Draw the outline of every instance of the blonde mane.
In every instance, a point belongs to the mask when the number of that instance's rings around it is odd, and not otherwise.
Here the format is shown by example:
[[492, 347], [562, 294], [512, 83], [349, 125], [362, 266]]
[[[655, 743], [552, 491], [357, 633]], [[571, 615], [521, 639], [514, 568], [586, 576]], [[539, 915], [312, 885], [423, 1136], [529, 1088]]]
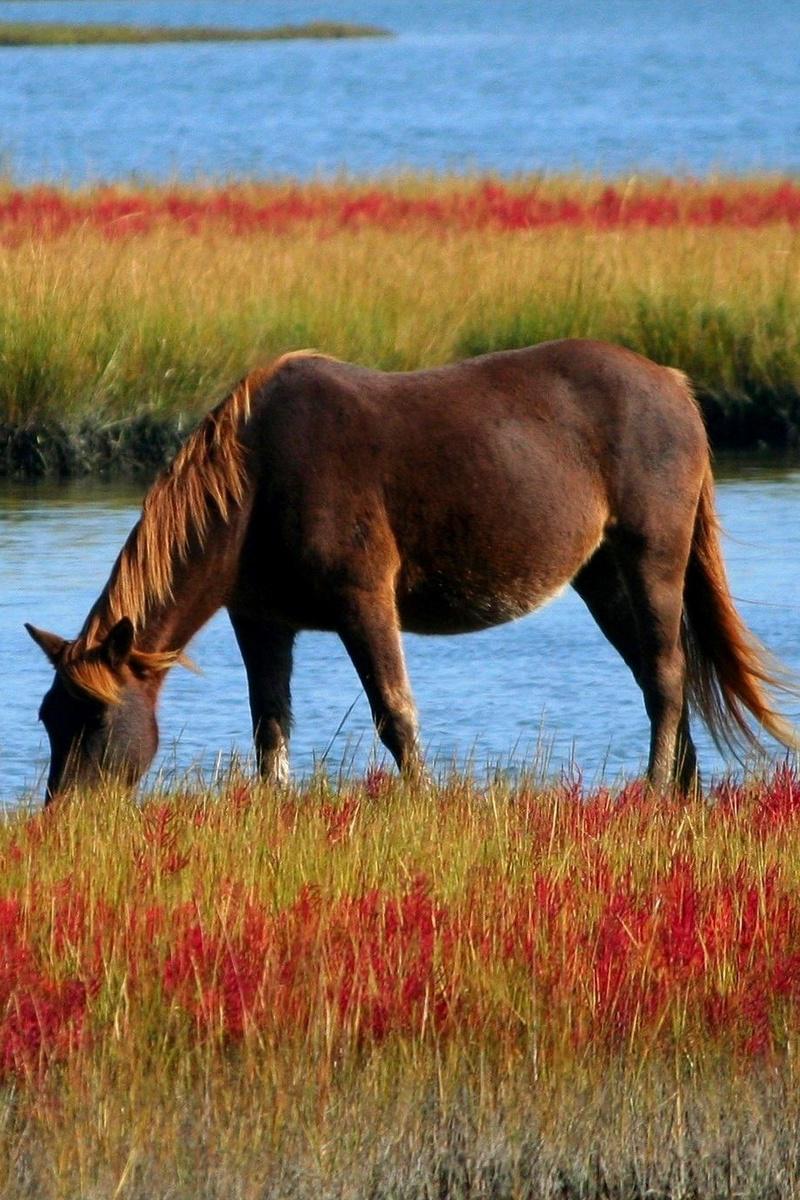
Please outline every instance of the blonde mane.
[[[109, 704], [117, 704], [120, 700], [123, 680], [105, 659], [102, 644], [87, 648], [84, 636], [80, 635], [78, 639], [67, 644], [55, 665], [69, 689]], [[133, 649], [127, 662], [132, 671], [141, 678], [165, 672], [184, 659], [180, 651], [149, 652]]]
[[[138, 633], [152, 610], [172, 599], [175, 566], [186, 561], [190, 547], [203, 547], [211, 519], [217, 517], [227, 524], [246, 498], [247, 474], [239, 433], [250, 417], [252, 396], [260, 392], [290, 358], [315, 356], [316, 352], [306, 350], [287, 353], [266, 367], [251, 372], [204, 418], [145, 496], [141, 517], [127, 539], [100, 597], [93, 607], [78, 638], [66, 646], [57, 667], [72, 687], [110, 704], [119, 700], [120, 678], [102, 657], [101, 642], [106, 633], [124, 616], [130, 619]], [[183, 657], [181, 650], [154, 653], [133, 649], [128, 665], [141, 675], [166, 671]]]

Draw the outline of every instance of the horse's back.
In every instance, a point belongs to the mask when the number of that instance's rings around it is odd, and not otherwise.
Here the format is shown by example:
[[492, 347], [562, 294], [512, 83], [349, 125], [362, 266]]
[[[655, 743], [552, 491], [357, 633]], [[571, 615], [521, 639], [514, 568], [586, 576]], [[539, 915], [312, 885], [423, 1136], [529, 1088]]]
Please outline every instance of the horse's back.
[[397, 437], [422, 444], [431, 437], [472, 437], [477, 433], [489, 440], [504, 420], [515, 420], [535, 432], [538, 441], [553, 440], [562, 448], [573, 440], [589, 440], [600, 454], [608, 442], [644, 452], [659, 449], [668, 454], [705, 443], [702, 425], [695, 406], [687, 401], [686, 381], [681, 374], [625, 348], [589, 339], [564, 339], [515, 350], [499, 351], [440, 367], [404, 372], [385, 372], [318, 355], [292, 357], [270, 383], [268, 407], [273, 438], [276, 415], [280, 414], [284, 427], [307, 439], [310, 434], [317, 452], [323, 439], [334, 448], [350, 446], [354, 457], [361, 452], [359, 434], [397, 447]]
[[448, 508], [471, 487], [489, 507], [492, 503], [510, 513], [533, 491], [569, 509], [571, 490], [606, 507], [612, 520], [621, 519], [652, 493], [703, 477], [709, 454], [704, 426], [685, 376], [625, 348], [588, 339], [563, 339], [517, 350], [503, 351], [428, 370], [388, 373], [323, 359], [306, 363], [304, 444], [314, 456], [327, 455], [349, 484], [365, 476], [388, 495], [423, 495], [428, 506], [440, 502]]
[[260, 532], [305, 593], [332, 587], [332, 579], [376, 587], [388, 572], [395, 578], [400, 615], [406, 627], [423, 631], [458, 631], [494, 624], [535, 608], [571, 579], [604, 538], [606, 529], [642, 504], [642, 493], [684, 470], [694, 477], [706, 440], [694, 406], [676, 374], [624, 349], [592, 341], [569, 340], [488, 355], [444, 367], [412, 372], [385, 373], [320, 357], [297, 358], [287, 363], [270, 385], [256, 446], [261, 476]]

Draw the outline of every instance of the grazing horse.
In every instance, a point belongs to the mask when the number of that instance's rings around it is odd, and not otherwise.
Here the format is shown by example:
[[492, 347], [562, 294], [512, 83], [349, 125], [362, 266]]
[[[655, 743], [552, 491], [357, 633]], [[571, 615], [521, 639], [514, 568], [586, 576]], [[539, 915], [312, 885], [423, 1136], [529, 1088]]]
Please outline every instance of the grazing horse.
[[444, 635], [483, 629], [529, 613], [571, 583], [640, 686], [651, 725], [648, 777], [655, 788], [698, 786], [697, 763], [689, 727], [690, 707], [698, 711], [719, 743], [735, 746], [754, 741], [747, 715], [786, 745], [798, 745], [798, 735], [776, 712], [765, 688], [791, 690], [746, 629], [732, 604], [720, 551], [707, 437], [687, 378], [625, 349], [589, 340], [562, 340], [411, 373], [382, 373], [309, 352], [292, 353], [247, 376], [201, 423], [147, 494], [143, 510], [75, 641], [27, 627], [56, 670], [40, 711], [52, 746], [47, 799], [106, 770], [132, 783], [146, 770], [157, 748], [156, 703], [166, 672], [179, 661], [190, 638], [221, 606], [227, 608], [245, 665], [259, 767], [268, 780], [287, 780], [293, 642], [299, 629], [333, 630], [340, 636], [363, 683], [379, 735], [403, 771], [416, 770], [417, 726], [400, 631]]

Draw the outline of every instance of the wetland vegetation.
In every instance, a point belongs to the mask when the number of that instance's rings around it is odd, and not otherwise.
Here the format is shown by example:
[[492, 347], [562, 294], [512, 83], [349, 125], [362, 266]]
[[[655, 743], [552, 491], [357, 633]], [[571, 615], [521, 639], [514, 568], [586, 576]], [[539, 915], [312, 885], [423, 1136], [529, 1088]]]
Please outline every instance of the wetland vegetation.
[[481, 788], [459, 775], [416, 790], [377, 770], [337, 789], [320, 777], [298, 790], [275, 792], [233, 776], [214, 794], [193, 790], [149, 795], [141, 806], [112, 789], [40, 812], [16, 812], [0, 824], [3, 890], [0, 902], [0, 1077], [4, 1104], [0, 1135], [0, 1189], [9, 1200], [77, 1195], [166, 1196], [469, 1198], [704, 1196], [796, 1196], [800, 1190], [796, 1049], [800, 1028], [800, 782], [785, 766], [768, 777], [718, 786], [709, 798], [688, 803], [648, 794], [639, 784], [584, 794], [577, 785], [494, 784]]
[[190, 425], [245, 369], [288, 348], [308, 346], [383, 369], [408, 369], [555, 337], [592, 336], [620, 343], [687, 372], [695, 384], [715, 447], [797, 446], [800, 431], [800, 187], [791, 180], [644, 181], [612, 186], [588, 179], [498, 181], [406, 176], [372, 183], [261, 184], [196, 187], [2, 188], [0, 204], [0, 471], [11, 476], [155, 468], [170, 455]]
[[[322, 776], [277, 792], [234, 774], [212, 791], [186, 785], [136, 799], [109, 788], [42, 810], [19, 807], [0, 822], [0, 1191], [11, 1200], [83, 1195], [404, 1200], [800, 1196], [796, 1051], [800, 1034], [800, 782], [786, 764], [767, 776], [716, 784], [710, 795], [687, 802], [655, 796], [636, 783], [584, 793], [578, 784], [449, 777], [413, 788], [378, 769], [336, 787]], [[591, 180], [477, 180], [401, 177], [372, 183], [19, 189], [7, 183], [0, 194], [0, 470], [19, 475], [150, 470], [168, 458], [192, 421], [250, 365], [294, 346], [310, 345], [383, 368], [404, 369], [556, 336], [590, 335], [620, 342], [692, 374], [716, 445], [796, 445], [800, 426], [800, 189], [791, 179], [604, 184]]]

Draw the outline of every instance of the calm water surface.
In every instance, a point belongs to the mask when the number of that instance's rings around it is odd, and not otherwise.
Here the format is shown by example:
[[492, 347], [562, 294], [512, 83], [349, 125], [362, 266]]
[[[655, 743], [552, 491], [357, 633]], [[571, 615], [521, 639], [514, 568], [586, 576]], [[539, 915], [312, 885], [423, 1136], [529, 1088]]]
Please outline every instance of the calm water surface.
[[[587, 778], [639, 772], [646, 755], [647, 727], [638, 690], [576, 596], [569, 591], [547, 608], [519, 622], [483, 633], [451, 638], [406, 637], [407, 653], [428, 755], [443, 765], [471, 760], [480, 774], [488, 767], [525, 764], [544, 748], [551, 772], [579, 764]], [[21, 628], [25, 619], [68, 636], [76, 634], [138, 512], [138, 493], [85, 485], [58, 488], [0, 487], [0, 650], [3, 666], [3, 705], [0, 714], [0, 799], [13, 802], [28, 788], [41, 788], [47, 749], [35, 715], [51, 676], [49, 665]], [[750, 466], [723, 475], [718, 484], [718, 503], [727, 531], [725, 549], [733, 591], [749, 624], [789, 666], [800, 672], [800, 469], [768, 469]], [[205, 673], [200, 677], [176, 668], [167, 679], [161, 706], [162, 747], [157, 766], [168, 774], [198, 767], [212, 770], [219, 752], [251, 754], [244, 673], [226, 616], [222, 612], [197, 636], [190, 651]], [[364, 696], [344, 650], [333, 635], [306, 633], [299, 638], [294, 683], [296, 723], [292, 758], [297, 773], [309, 772], [327, 750], [329, 765], [361, 769], [377, 751]], [[704, 768], [722, 770], [724, 765], [702, 731], [698, 741]]]
[[[800, 5], [766, 0], [755, 11], [749, 0], [667, 0], [656, 6], [633, 0], [540, 0], [349, 0], [226, 0], [42, 0], [35, 4], [0, 1], [0, 19], [263, 25], [322, 17], [382, 24], [398, 32], [396, 40], [235, 45], [0, 49], [0, 150], [19, 180], [254, 175], [372, 172], [400, 166], [517, 171], [564, 169], [706, 171], [711, 168], [800, 170]], [[540, 614], [501, 629], [462, 638], [406, 640], [429, 755], [484, 764], [526, 761], [539, 744], [548, 747], [554, 771], [575, 758], [588, 775], [641, 769], [647, 732], [638, 691], [571, 592]], [[51, 672], [22, 629], [24, 619], [74, 635], [136, 516], [137, 493], [81, 485], [72, 488], [0, 488], [0, 651], [4, 684], [0, 728], [0, 798], [12, 799], [40, 784], [46, 756], [35, 712]], [[733, 585], [748, 621], [786, 661], [800, 669], [800, 472], [747, 469], [721, 481], [718, 501], [732, 538], [725, 544]], [[212, 765], [217, 752], [250, 747], [244, 676], [229, 626], [221, 614], [198, 636], [192, 653], [207, 672], [202, 679], [176, 669], [168, 680], [162, 703], [162, 769]], [[301, 636], [297, 654], [295, 766], [307, 772], [327, 749], [330, 762], [363, 766], [375, 749], [367, 709], [351, 666], [335, 637]], [[705, 739], [701, 747], [705, 765], [721, 765]]]
[[392, 41], [365, 41], [0, 49], [0, 153], [20, 180], [233, 175], [309, 175], [339, 171], [372, 172], [401, 166], [516, 171], [580, 169], [604, 172], [800, 169], [800, 5], [790, 0], [664, 0], [650, 5], [639, 0], [425, 0], [173, 0], [43, 0], [37, 3], [0, 1], [0, 19], [257, 26], [322, 17], [376, 23], [399, 33]]

